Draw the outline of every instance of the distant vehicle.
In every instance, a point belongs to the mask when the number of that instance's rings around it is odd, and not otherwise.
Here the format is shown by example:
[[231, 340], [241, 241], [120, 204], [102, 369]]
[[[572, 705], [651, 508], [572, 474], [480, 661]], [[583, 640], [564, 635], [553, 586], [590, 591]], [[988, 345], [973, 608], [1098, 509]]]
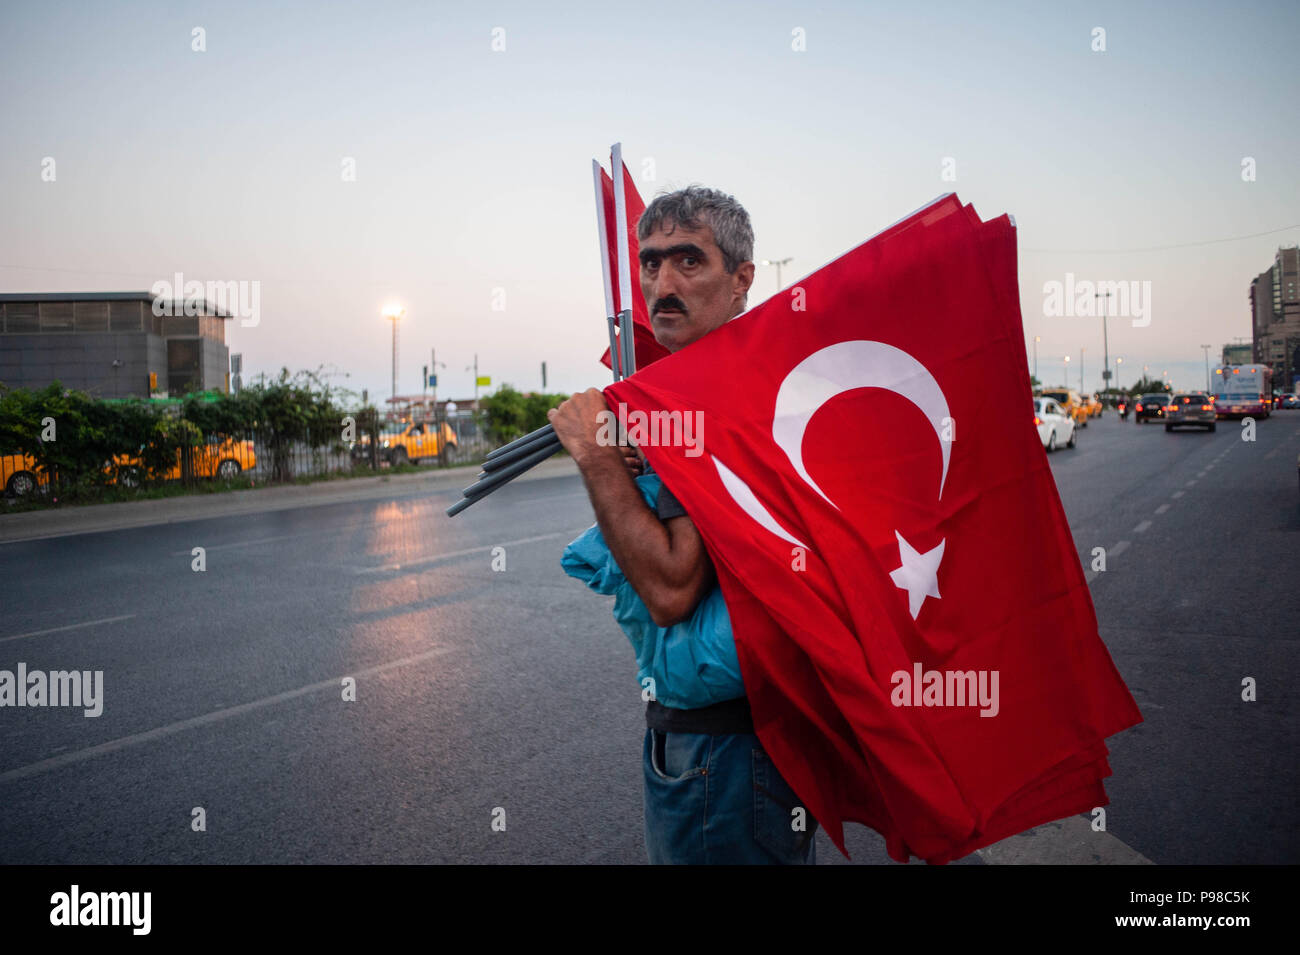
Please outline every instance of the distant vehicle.
[[0, 455], [0, 486], [7, 494], [17, 497], [25, 496], [35, 491], [37, 487], [48, 483], [47, 477], [38, 470], [36, 459], [24, 454], [14, 454]]
[[1077, 391], [1067, 388], [1043, 389], [1040, 393], [1041, 397], [1049, 398], [1055, 401], [1066, 415], [1070, 417], [1077, 427], [1087, 427], [1089, 413], [1081, 397]]
[[1062, 444], [1070, 448], [1076, 447], [1076, 428], [1074, 419], [1068, 415], [1056, 400], [1045, 396], [1034, 399], [1034, 421], [1044, 448], [1050, 453]]
[[1277, 408], [1291, 410], [1300, 408], [1300, 396], [1290, 393], [1285, 393], [1278, 396]]
[[1137, 398], [1134, 405], [1135, 422], [1142, 425], [1146, 421], [1154, 418], [1163, 419], [1166, 407], [1170, 404], [1170, 395], [1161, 393], [1149, 393]]
[[[230, 480], [257, 466], [253, 441], [237, 440], [214, 435], [204, 444], [191, 449], [191, 468], [194, 477]], [[145, 474], [142, 458], [134, 455], [116, 455], [112, 463], [116, 473], [116, 481], [127, 487], [137, 487]], [[165, 471], [155, 474], [156, 478], [163, 480], [179, 480], [182, 475], [181, 453], [178, 449], [174, 463]]]
[[1099, 398], [1094, 394], [1085, 399], [1084, 405], [1090, 417], [1101, 417], [1103, 410], [1103, 405]]
[[[392, 466], [427, 458], [439, 457], [445, 447], [459, 447], [455, 432], [444, 421], [439, 430], [433, 422], [407, 422], [400, 431], [380, 435], [380, 453]], [[364, 458], [369, 452], [369, 437], [364, 435], [359, 443], [352, 448], [353, 458]]]
[[1216, 413], [1213, 397], [1203, 393], [1182, 393], [1174, 395], [1166, 411], [1165, 431], [1169, 432], [1178, 427], [1190, 426], [1203, 427], [1212, 432], [1216, 430]]
[[1117, 404], [1117, 409], [1121, 420], [1127, 420], [1129, 414], [1130, 402], [1127, 398], [1120, 398]]
[[1272, 368], [1266, 365], [1223, 365], [1214, 370], [1216, 414], [1221, 418], [1251, 416], [1268, 417], [1272, 409]]

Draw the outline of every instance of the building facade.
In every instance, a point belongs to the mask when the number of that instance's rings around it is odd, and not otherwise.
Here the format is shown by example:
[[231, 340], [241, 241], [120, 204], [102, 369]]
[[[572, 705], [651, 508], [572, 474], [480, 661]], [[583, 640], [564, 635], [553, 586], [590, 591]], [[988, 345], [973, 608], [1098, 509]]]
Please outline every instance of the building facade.
[[1225, 344], [1222, 348], [1221, 365], [1240, 365], [1253, 363], [1253, 345], [1248, 343], [1240, 344]]
[[1274, 264], [1251, 282], [1249, 294], [1252, 314], [1252, 360], [1256, 363], [1269, 365], [1273, 370], [1274, 388], [1279, 391], [1293, 391], [1300, 374], [1300, 247], [1278, 248]]
[[63, 386], [104, 398], [165, 396], [176, 397], [192, 391], [229, 391], [229, 352], [225, 342], [225, 323], [231, 317], [200, 302], [189, 302], [189, 315], [183, 302], [163, 302], [155, 309], [155, 297], [147, 292], [79, 293], [0, 293], [0, 382], [11, 388], [41, 389], [58, 380]]

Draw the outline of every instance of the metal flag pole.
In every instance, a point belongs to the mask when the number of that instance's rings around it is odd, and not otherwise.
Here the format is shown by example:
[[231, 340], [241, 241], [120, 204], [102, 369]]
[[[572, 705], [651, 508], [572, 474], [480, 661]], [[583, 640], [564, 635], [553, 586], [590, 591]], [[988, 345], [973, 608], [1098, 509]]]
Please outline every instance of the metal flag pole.
[[621, 357], [615, 335], [614, 314], [615, 316], [607, 237], [607, 229], [601, 176], [602, 170], [598, 160], [592, 159], [592, 167], [594, 184], [601, 266], [604, 289], [606, 318], [609, 341], [611, 370], [613, 374], [613, 380], [617, 382], [621, 379]]
[[[616, 342], [613, 292], [600, 164], [594, 158], [592, 163], [609, 341], [611, 369], [615, 382], [635, 371], [635, 353], [632, 323], [630, 267], [627, 240], [627, 220], [620, 143], [612, 147], [611, 164], [615, 173], [614, 177], [620, 302], [629, 305], [618, 314], [620, 331]], [[560, 450], [562, 446], [549, 424], [488, 453], [475, 483], [462, 491], [463, 498], [445, 511], [449, 517], [456, 515]]]
[[635, 373], [636, 365], [633, 326], [632, 294], [627, 236], [627, 214], [624, 179], [624, 170], [620, 142], [611, 146], [611, 172], [614, 190], [617, 262], [620, 312], [619, 320], [624, 359], [622, 371], [625, 378]]

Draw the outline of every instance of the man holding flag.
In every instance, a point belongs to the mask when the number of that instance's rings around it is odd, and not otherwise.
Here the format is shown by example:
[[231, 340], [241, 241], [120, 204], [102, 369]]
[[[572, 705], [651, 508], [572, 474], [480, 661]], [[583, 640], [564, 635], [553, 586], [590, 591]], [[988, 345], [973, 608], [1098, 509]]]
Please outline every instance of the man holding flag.
[[[647, 836], [654, 859], [656, 826], [696, 852], [675, 857], [714, 861], [714, 806], [727, 799], [718, 827], [733, 834], [746, 826], [767, 849], [781, 828], [801, 851], [816, 820], [843, 853], [845, 821], [864, 823], [883, 835], [890, 857], [943, 863], [1035, 826], [1106, 805], [1107, 738], [1142, 720], [1100, 637], [1087, 583], [1032, 417], [1017, 290], [1015, 225], [1007, 215], [986, 222], [954, 195], [942, 196], [738, 319], [752, 278], [751, 246], [733, 244], [726, 218], [696, 216], [689, 198], [658, 199], [639, 222], [642, 285], [656, 338], [673, 352], [604, 390], [575, 396], [552, 413], [553, 427], [582, 470], [613, 566], [583, 579], [620, 589], [614, 611], [638, 651], [639, 672], [686, 674], [657, 688], [665, 709], [647, 708]], [[658, 523], [597, 426], [607, 404], [624, 420], [700, 420], [708, 426], [703, 450], [650, 440], [641, 445], [667, 515], [677, 500], [691, 516]], [[673, 729], [744, 693], [755, 736], [749, 788], [773, 799], [752, 801], [752, 817], [735, 824], [742, 800], [732, 774], [716, 779], [708, 758], [748, 725], [687, 723], [699, 743], [674, 740]], [[709, 817], [687, 814], [692, 792], [702, 792]], [[711, 572], [725, 601], [725, 627], [718, 624]], [[735, 650], [735, 681], [728, 685], [725, 645]], [[653, 622], [636, 624], [642, 600]]]
[[[650, 693], [644, 748], [646, 839], [651, 863], [813, 863], [815, 822], [790, 824], [798, 799], [772, 764], [756, 735], [743, 684], [733, 663], [730, 684], [697, 689], [687, 686], [657, 687], [657, 692], [678, 701], [731, 697], [708, 705], [686, 708], [664, 706]], [[620, 448], [598, 439], [606, 401], [600, 390], [590, 389], [569, 399], [549, 414], [554, 430], [581, 470], [605, 544], [657, 627], [667, 628], [686, 620], [718, 585], [711, 560], [692, 518], [664, 485], [650, 507], [629, 475]], [[736, 200], [715, 190], [692, 187], [656, 198], [642, 215], [637, 229], [641, 287], [656, 341], [672, 354], [699, 340], [742, 312], [754, 278], [753, 235], [748, 214]], [[727, 632], [717, 655], [735, 657]]]

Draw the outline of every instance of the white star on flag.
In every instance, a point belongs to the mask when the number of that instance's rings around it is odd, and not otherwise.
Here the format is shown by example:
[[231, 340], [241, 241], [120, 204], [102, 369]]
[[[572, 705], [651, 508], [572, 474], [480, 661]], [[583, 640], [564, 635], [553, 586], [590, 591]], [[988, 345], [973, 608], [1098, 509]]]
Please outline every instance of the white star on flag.
[[937, 573], [942, 557], [946, 541], [941, 541], [937, 547], [922, 554], [905, 541], [897, 529], [895, 533], [899, 544], [901, 566], [889, 575], [897, 587], [908, 592], [911, 617], [916, 620], [926, 596], [940, 598], [937, 579]]

